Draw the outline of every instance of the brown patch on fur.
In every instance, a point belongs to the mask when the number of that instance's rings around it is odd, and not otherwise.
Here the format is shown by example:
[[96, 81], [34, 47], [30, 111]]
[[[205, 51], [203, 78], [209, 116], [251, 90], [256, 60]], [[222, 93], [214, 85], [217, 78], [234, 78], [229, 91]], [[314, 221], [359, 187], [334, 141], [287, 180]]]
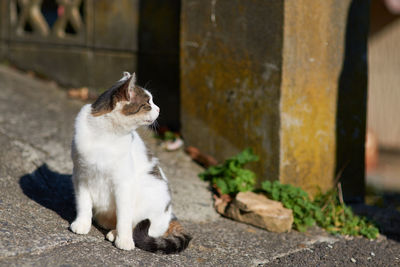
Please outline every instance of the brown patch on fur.
[[128, 88], [131, 77], [125, 81], [119, 81], [115, 84], [109, 89], [101, 94], [92, 105], [92, 109], [91, 114], [94, 116], [100, 116], [110, 112], [115, 108], [117, 102], [122, 101], [128, 101], [129, 99]]
[[105, 109], [93, 111], [93, 108], [91, 114], [93, 114], [91, 115], [95, 117], [103, 115], [110, 112], [112, 111], [108, 109]]
[[150, 98], [142, 87], [135, 86], [134, 91], [134, 95], [132, 99], [130, 99], [129, 94], [129, 84], [132, 77], [124, 81], [119, 81], [116, 83], [109, 89], [100, 95], [92, 105], [92, 109], [91, 114], [94, 116], [100, 116], [110, 112], [114, 109], [117, 103], [121, 101], [125, 101], [129, 103], [125, 105], [122, 110], [122, 114], [127, 115], [132, 115], [141, 112], [146, 112], [151, 110], [151, 105], [147, 102], [149, 102]]
[[114, 212], [112, 213], [101, 213], [95, 214], [94, 219], [97, 224], [104, 229], [110, 230], [111, 229], [115, 229], [116, 227], [116, 213]]
[[168, 237], [170, 235], [179, 236], [177, 235], [182, 235], [184, 233], [184, 229], [180, 222], [176, 220], [172, 220], [169, 225], [169, 226], [168, 230], [164, 233], [163, 237]]
[[132, 115], [141, 112], [146, 112], [151, 110], [151, 105], [147, 102], [149, 102], [150, 98], [145, 92], [143, 88], [136, 86], [135, 86], [133, 99], [130, 99], [130, 103], [124, 106], [121, 112], [125, 115]]
[[131, 103], [124, 105], [124, 106], [121, 112], [125, 115], [131, 115], [135, 114], [139, 112], [142, 106], [141, 104], [135, 103]]

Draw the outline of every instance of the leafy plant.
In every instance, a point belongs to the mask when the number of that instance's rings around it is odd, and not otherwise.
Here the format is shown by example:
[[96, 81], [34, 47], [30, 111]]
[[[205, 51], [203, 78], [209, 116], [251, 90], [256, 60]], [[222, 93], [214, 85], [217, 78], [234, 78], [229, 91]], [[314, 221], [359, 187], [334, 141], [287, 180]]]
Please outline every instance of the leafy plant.
[[237, 155], [227, 160], [222, 164], [210, 167], [204, 172], [198, 175], [200, 178], [207, 181], [211, 181], [211, 183], [217, 186], [221, 190], [222, 194], [229, 194], [233, 195], [239, 192], [252, 191], [254, 187], [256, 179], [255, 173], [250, 170], [243, 168], [245, 164], [251, 162], [258, 161], [259, 158], [253, 152], [251, 148], [248, 148], [243, 151]]
[[169, 131], [166, 131], [162, 134], [154, 134], [154, 137], [163, 141], [171, 141], [169, 140], [173, 141], [176, 140], [177, 136], [178, 135], [173, 132]]
[[176, 139], [176, 135], [172, 132], [171, 131], [167, 131], [164, 133], [163, 140], [165, 141], [172, 140], [172, 141]]
[[379, 233], [378, 228], [370, 221], [366, 218], [355, 215], [350, 207], [339, 201], [338, 192], [335, 190], [331, 190], [326, 193], [317, 195], [314, 201], [320, 208], [323, 216], [317, 221], [318, 225], [324, 228], [329, 232], [333, 234], [338, 234], [351, 235], [355, 236], [362, 235], [370, 239], [375, 239]]
[[304, 231], [310, 226], [314, 225], [316, 221], [323, 216], [320, 208], [311, 201], [307, 193], [300, 188], [287, 184], [282, 184], [277, 181], [272, 182], [268, 181], [262, 182], [262, 189], [264, 190], [268, 197], [274, 200], [279, 201], [288, 209], [292, 209], [293, 213], [294, 221], [294, 228], [300, 231]]
[[340, 202], [337, 191], [331, 190], [324, 194], [319, 194], [312, 202], [306, 192], [299, 188], [291, 185], [283, 184], [277, 181], [273, 182], [267, 181], [262, 183], [262, 188], [268, 196], [274, 200], [282, 202], [285, 207], [293, 210], [294, 222], [294, 227], [300, 231], [304, 231], [310, 226], [316, 224], [333, 234], [340, 234], [357, 236], [362, 235], [368, 238], [372, 239], [376, 238], [379, 232], [378, 228], [364, 217], [360, 217], [354, 214], [351, 208]]
[[[307, 228], [316, 224], [333, 234], [355, 235], [354, 236], [362, 235], [373, 240], [379, 233], [378, 229], [374, 224], [363, 217], [355, 215], [350, 207], [346, 206], [339, 197], [338, 191], [334, 189], [326, 193], [317, 195], [314, 200], [311, 200], [308, 194], [300, 188], [287, 184], [282, 184], [278, 181], [271, 182], [267, 180], [261, 184], [262, 190], [270, 199], [282, 202], [283, 205], [293, 211], [294, 223], [294, 228], [300, 231], [305, 231]], [[242, 167], [247, 163], [258, 160], [258, 155], [257, 157], [249, 147], [237, 155], [227, 160], [222, 164], [208, 168], [207, 170], [199, 175], [201, 179], [209, 181], [214, 185], [220, 189], [222, 194], [227, 194], [234, 195], [239, 192], [254, 191], [256, 179], [255, 174], [251, 171]]]

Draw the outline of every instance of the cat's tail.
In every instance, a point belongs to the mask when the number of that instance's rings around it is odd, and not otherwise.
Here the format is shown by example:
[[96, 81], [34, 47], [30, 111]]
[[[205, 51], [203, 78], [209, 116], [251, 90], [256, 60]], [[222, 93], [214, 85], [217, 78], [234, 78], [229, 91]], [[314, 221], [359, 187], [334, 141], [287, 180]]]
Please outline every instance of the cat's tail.
[[185, 232], [182, 226], [176, 219], [171, 221], [168, 229], [166, 233], [161, 237], [155, 238], [148, 235], [148, 231], [151, 223], [149, 219], [145, 219], [137, 224], [133, 232], [133, 237], [135, 244], [135, 246], [146, 251], [155, 252], [159, 252], [167, 254], [176, 253], [183, 251], [188, 245], [192, 237]]

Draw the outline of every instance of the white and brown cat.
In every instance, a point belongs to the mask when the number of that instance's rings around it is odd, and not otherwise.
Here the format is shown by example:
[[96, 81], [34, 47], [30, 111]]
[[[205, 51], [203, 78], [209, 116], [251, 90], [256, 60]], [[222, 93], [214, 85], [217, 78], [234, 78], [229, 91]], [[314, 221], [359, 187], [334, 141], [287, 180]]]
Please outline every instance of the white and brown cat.
[[184, 250], [192, 239], [183, 229], [172, 212], [171, 197], [166, 176], [158, 165], [158, 159], [151, 156], [141, 138], [135, 130], [140, 126], [152, 124], [157, 118], [160, 110], [153, 102], [152, 95], [146, 90], [136, 85], [135, 75], [124, 72], [123, 77], [99, 97], [94, 103], [83, 106], [76, 119], [74, 136], [72, 144], [73, 174], [73, 180], [76, 198], [77, 217], [70, 227], [72, 231], [78, 234], [87, 234], [90, 230], [93, 218], [98, 225], [105, 229], [110, 230], [106, 236], [109, 241], [115, 242], [115, 247], [126, 250], [131, 250], [137, 247], [151, 252], [174, 253]]

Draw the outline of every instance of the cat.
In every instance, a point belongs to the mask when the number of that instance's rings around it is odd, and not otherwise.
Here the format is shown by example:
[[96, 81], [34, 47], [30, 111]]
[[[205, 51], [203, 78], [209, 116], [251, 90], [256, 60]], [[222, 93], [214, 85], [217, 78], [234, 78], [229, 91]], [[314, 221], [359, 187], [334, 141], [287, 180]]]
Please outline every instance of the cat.
[[72, 145], [71, 154], [73, 162], [73, 181], [75, 193], [77, 215], [75, 220], [71, 223], [70, 228], [76, 234], [87, 234], [91, 228], [92, 218], [101, 227], [109, 231], [105, 238], [114, 243], [117, 248], [125, 250], [131, 250], [137, 247], [151, 252], [176, 253], [186, 249], [192, 237], [185, 232], [173, 213], [171, 203], [171, 197], [166, 176], [158, 164], [158, 159], [151, 154], [136, 130], [139, 126], [150, 125], [158, 118], [160, 109], [154, 104], [151, 93], [145, 89], [136, 85], [136, 75], [124, 72], [123, 77], [109, 89], [99, 96], [94, 103], [83, 106], [75, 121], [75, 130]]

